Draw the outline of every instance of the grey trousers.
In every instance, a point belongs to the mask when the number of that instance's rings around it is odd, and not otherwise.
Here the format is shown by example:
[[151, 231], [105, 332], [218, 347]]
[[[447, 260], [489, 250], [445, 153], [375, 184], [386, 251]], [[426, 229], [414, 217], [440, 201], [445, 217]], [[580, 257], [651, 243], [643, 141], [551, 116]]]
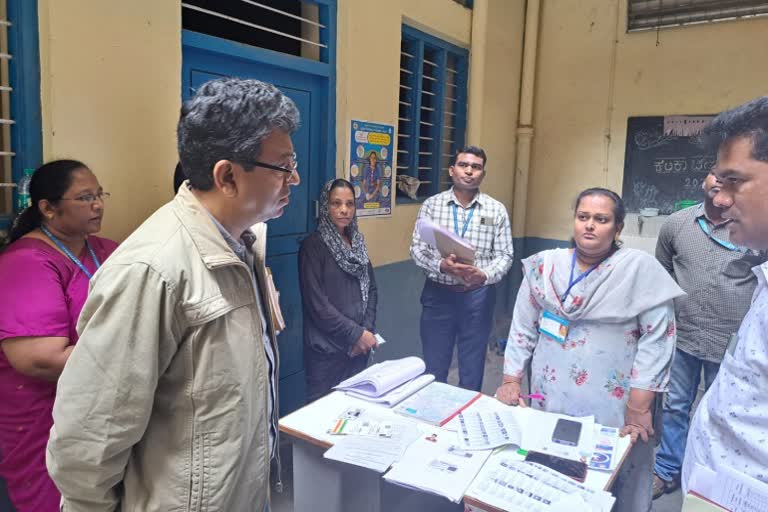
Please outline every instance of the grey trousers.
[[617, 476], [612, 489], [616, 500], [613, 510], [617, 512], [650, 512], [652, 504], [653, 467], [655, 457], [654, 453], [657, 442], [655, 438], [650, 438], [647, 443], [639, 439], [632, 448]]

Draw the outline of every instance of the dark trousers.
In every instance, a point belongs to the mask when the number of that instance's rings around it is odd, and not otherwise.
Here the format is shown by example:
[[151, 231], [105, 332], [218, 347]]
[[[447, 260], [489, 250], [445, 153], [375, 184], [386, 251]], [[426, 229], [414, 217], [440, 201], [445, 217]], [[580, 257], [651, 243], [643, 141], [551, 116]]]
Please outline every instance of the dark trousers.
[[368, 361], [368, 354], [351, 357], [342, 352], [324, 353], [304, 345], [304, 357], [306, 373], [307, 397], [307, 404], [329, 393], [334, 386], [365, 369]]
[[426, 372], [434, 375], [437, 381], [446, 382], [455, 344], [458, 344], [459, 387], [480, 391], [482, 386], [485, 360], [488, 340], [490, 335], [495, 304], [495, 287], [491, 285], [470, 291], [459, 291], [427, 280], [421, 296], [422, 311], [420, 328]]

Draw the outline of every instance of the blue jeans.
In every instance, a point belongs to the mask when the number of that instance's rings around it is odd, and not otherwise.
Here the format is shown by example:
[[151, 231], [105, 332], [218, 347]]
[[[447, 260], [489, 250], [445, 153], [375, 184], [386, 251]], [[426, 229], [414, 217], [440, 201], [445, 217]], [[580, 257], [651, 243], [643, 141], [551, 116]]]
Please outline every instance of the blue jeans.
[[656, 456], [654, 471], [662, 480], [669, 481], [679, 477], [685, 451], [692, 405], [697, 395], [702, 368], [704, 372], [705, 389], [709, 389], [716, 376], [719, 369], [720, 364], [706, 361], [677, 349], [671, 371], [670, 385], [663, 408], [662, 421], [662, 435], [661, 444]]
[[482, 386], [485, 360], [495, 304], [495, 287], [492, 285], [465, 292], [456, 291], [427, 280], [421, 296], [422, 311], [420, 328], [426, 372], [434, 375], [437, 381], [446, 382], [455, 344], [458, 346], [459, 386], [466, 389], [480, 391]]

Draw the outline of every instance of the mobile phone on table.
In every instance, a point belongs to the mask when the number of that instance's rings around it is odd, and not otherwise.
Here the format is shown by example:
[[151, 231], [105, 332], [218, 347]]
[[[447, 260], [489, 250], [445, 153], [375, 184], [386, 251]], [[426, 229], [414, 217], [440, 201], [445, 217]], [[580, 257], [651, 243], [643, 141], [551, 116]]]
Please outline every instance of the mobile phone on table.
[[552, 436], [552, 442], [570, 446], [577, 446], [580, 436], [582, 424], [578, 422], [560, 418], [556, 424]]
[[540, 464], [571, 478], [579, 482], [585, 482], [588, 467], [586, 463], [567, 459], [539, 452], [529, 451], [525, 459], [528, 462]]

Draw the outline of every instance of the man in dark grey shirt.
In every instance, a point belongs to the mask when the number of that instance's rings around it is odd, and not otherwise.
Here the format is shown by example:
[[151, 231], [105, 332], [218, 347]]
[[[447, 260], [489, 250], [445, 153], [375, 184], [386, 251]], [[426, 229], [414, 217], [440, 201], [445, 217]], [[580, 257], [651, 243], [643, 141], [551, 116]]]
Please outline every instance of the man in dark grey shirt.
[[736, 332], [750, 305], [757, 281], [751, 268], [765, 261], [765, 256], [734, 245], [729, 240], [728, 221], [721, 217], [722, 210], [714, 206], [713, 199], [721, 185], [713, 174], [709, 174], [703, 184], [705, 199], [703, 203], [672, 214], [662, 226], [657, 242], [656, 257], [688, 295], [675, 301], [677, 325], [677, 348], [671, 372], [670, 386], [663, 410], [663, 432], [654, 470], [654, 499], [677, 488], [684, 455], [692, 405], [696, 397], [702, 369], [704, 373], [705, 388], [709, 388], [715, 377], [729, 342]]

